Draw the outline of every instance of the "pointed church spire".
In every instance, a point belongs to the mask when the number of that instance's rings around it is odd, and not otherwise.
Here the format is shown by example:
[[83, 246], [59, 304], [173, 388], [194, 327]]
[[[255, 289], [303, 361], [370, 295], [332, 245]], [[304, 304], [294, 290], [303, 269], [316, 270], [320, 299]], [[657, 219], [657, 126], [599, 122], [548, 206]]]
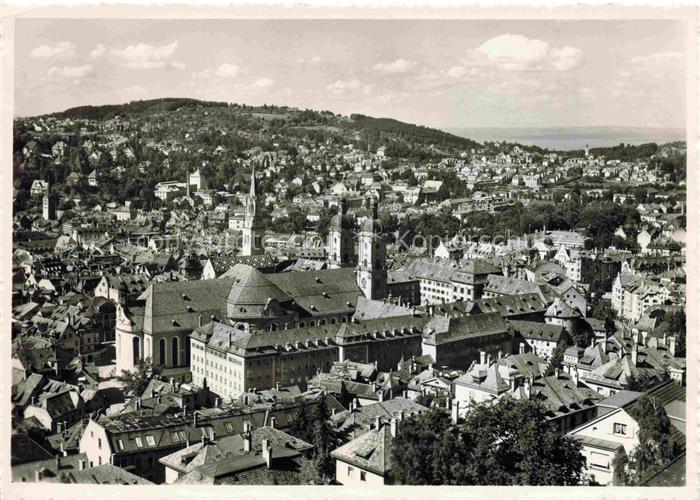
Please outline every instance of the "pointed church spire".
[[253, 163], [252, 168], [251, 178], [250, 189], [250, 194], [251, 198], [256, 199], [257, 199], [257, 190], [256, 185], [255, 170], [255, 166]]

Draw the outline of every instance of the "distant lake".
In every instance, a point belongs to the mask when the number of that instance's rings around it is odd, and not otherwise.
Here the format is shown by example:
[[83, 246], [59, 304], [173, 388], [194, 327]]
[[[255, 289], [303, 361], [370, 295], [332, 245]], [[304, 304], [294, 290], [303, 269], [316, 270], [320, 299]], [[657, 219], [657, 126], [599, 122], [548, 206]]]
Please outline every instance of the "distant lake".
[[544, 148], [563, 151], [584, 149], [587, 144], [590, 148], [615, 146], [621, 143], [636, 145], [650, 142], [665, 143], [676, 141], [683, 141], [687, 138], [684, 129], [640, 128], [603, 127], [558, 128], [444, 128], [443, 130], [458, 136], [472, 139], [480, 143], [488, 141], [503, 141], [528, 145], [534, 145]]

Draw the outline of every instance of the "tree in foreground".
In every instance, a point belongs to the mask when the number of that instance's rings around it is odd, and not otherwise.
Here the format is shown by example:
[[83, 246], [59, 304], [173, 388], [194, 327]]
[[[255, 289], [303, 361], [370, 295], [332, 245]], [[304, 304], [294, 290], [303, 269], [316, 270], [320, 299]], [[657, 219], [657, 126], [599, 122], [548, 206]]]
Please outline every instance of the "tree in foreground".
[[133, 370], [125, 370], [115, 378], [122, 384], [122, 390], [124, 394], [129, 394], [140, 395], [145, 389], [152, 378], [158, 374], [160, 370], [152, 364], [151, 359], [147, 358], [146, 360], [138, 360]]
[[634, 471], [634, 478], [637, 482], [642, 479], [650, 472], [655, 470], [662, 465], [670, 461], [674, 455], [673, 444], [670, 439], [670, 421], [662, 404], [654, 398], [644, 394], [630, 410], [630, 415], [639, 423], [638, 445], [632, 452], [630, 456], [631, 465]]
[[337, 433], [329, 424], [330, 411], [323, 398], [318, 403], [310, 404], [302, 404], [300, 413], [290, 433], [314, 446], [313, 459], [318, 478], [323, 481], [333, 477], [334, 471], [334, 462], [330, 455], [333, 450], [342, 444]]
[[403, 484], [490, 485], [573, 485], [581, 483], [585, 464], [580, 445], [568, 437], [559, 434], [554, 426], [547, 419], [545, 410], [540, 403], [532, 401], [519, 401], [506, 397], [493, 404], [478, 404], [471, 407], [464, 421], [455, 426], [451, 424], [447, 416], [434, 409], [402, 422], [392, 450], [393, 468], [396, 481]]

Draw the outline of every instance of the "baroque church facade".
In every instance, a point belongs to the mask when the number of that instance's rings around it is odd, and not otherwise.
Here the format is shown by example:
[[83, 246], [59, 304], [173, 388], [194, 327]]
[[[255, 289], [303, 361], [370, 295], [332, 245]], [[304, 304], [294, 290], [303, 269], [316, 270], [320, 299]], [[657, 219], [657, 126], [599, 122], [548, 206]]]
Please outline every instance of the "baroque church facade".
[[[386, 244], [381, 234], [376, 201], [370, 201], [371, 216], [362, 224], [358, 237], [358, 253], [356, 257], [354, 224], [347, 214], [347, 203], [341, 199], [336, 216], [331, 221], [328, 238], [328, 269], [322, 270], [264, 274], [251, 266], [238, 264], [217, 279], [174, 282], [152, 283], [134, 303], [118, 305], [116, 331], [117, 373], [132, 369], [140, 360], [149, 359], [168, 376], [184, 381], [190, 378], [191, 345], [190, 338], [193, 331], [214, 323], [221, 323], [235, 330], [255, 335], [262, 335], [281, 330], [339, 325], [351, 322], [358, 298], [383, 299], [387, 294]], [[264, 221], [258, 209], [259, 195], [253, 169], [249, 194], [245, 201], [245, 222], [242, 231], [241, 256], [263, 255]]]

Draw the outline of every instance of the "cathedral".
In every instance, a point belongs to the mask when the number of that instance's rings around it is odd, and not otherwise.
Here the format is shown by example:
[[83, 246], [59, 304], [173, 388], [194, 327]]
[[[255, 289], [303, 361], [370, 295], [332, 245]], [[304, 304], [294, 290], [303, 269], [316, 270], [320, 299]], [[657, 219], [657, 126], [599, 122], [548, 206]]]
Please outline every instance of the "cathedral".
[[[350, 323], [359, 297], [382, 300], [387, 294], [386, 243], [381, 233], [376, 199], [370, 201], [370, 216], [359, 228], [356, 257], [354, 223], [347, 213], [347, 201], [340, 200], [337, 214], [331, 221], [328, 237], [328, 270], [271, 273], [265, 274], [249, 265], [237, 264], [217, 279], [154, 283], [132, 304], [118, 306], [116, 331], [117, 367], [118, 372], [131, 369], [139, 360], [149, 358], [169, 375], [184, 380], [189, 376], [190, 353], [190, 336], [194, 330], [215, 323], [224, 324], [236, 331], [243, 331], [253, 335], [263, 335], [282, 330]], [[251, 176], [250, 191], [245, 200], [245, 221], [242, 233], [241, 256], [263, 255], [264, 220], [258, 210], [259, 197], [254, 169]]]
[[[328, 371], [334, 362], [349, 360], [361, 363], [375, 363], [379, 370], [389, 370], [408, 357], [429, 354], [437, 362], [454, 367], [467, 366], [483, 352], [513, 352], [514, 338], [501, 314], [479, 314], [451, 319], [420, 312], [413, 305], [420, 303], [419, 279], [388, 273], [386, 245], [381, 228], [376, 200], [369, 200], [370, 216], [361, 223], [358, 232], [348, 213], [346, 200], [340, 200], [337, 213], [331, 220], [327, 243], [328, 269], [306, 271], [265, 273], [247, 264], [237, 263], [218, 278], [175, 282], [153, 282], [133, 303], [117, 305], [116, 335], [117, 373], [132, 369], [139, 360], [150, 359], [166, 378], [207, 387], [222, 398], [235, 399], [247, 391], [308, 382], [320, 371]], [[245, 203], [242, 255], [254, 255], [263, 253], [262, 237], [265, 225], [259, 212], [255, 173]], [[416, 287], [414, 300], [407, 300], [404, 289]], [[392, 297], [403, 296], [403, 304], [394, 304]]]

